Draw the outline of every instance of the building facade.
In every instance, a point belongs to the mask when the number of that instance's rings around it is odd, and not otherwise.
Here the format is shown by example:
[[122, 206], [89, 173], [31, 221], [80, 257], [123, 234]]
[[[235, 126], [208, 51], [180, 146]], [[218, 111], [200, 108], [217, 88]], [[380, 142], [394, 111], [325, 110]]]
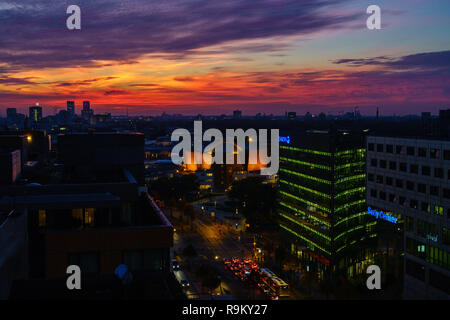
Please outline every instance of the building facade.
[[450, 239], [449, 235], [450, 201], [450, 141], [384, 137], [370, 136], [367, 140], [367, 201], [372, 210], [403, 219], [404, 261], [404, 275], [403, 298], [408, 299], [420, 298], [443, 299], [450, 299]]
[[317, 272], [320, 278], [334, 278], [339, 274], [350, 278], [357, 274], [361, 274], [365, 268], [371, 261], [376, 222], [367, 217], [365, 198], [365, 158], [364, 137], [361, 133], [335, 132], [312, 132], [304, 135], [280, 137], [279, 206], [280, 225], [292, 254], [298, 257], [303, 270]]

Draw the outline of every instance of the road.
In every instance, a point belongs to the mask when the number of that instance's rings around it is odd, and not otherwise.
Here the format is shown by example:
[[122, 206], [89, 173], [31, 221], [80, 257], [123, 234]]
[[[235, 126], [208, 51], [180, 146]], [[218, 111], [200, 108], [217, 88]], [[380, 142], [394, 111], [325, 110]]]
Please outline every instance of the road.
[[252, 257], [251, 245], [241, 243], [238, 239], [238, 233], [233, 232], [230, 228], [216, 222], [210, 221], [205, 221], [200, 219], [195, 219], [195, 232], [176, 232], [174, 238], [174, 248], [176, 252], [181, 253], [184, 248], [189, 244], [193, 245], [199, 256], [190, 259], [190, 261], [183, 261], [181, 265], [190, 281], [194, 290], [202, 297], [210, 296], [201, 287], [201, 282], [195, 274], [194, 269], [203, 263], [214, 269], [221, 278], [221, 285], [214, 291], [213, 295], [224, 295], [231, 294], [234, 299], [267, 299], [265, 295], [258, 289], [254, 288], [249, 288], [248, 285], [239, 280], [229, 271], [224, 268], [223, 261], [224, 258], [239, 257]]
[[[238, 279], [228, 270], [224, 269], [223, 258], [246, 257], [253, 258], [257, 263], [259, 258], [254, 256], [255, 253], [252, 236], [238, 231], [233, 224], [225, 222], [223, 218], [218, 216], [214, 218], [208, 215], [201, 213], [202, 202], [194, 203], [194, 207], [198, 213], [196, 218], [193, 222], [192, 229], [186, 225], [184, 228], [178, 228], [174, 235], [174, 249], [183, 260], [181, 265], [191, 284], [190, 293], [190, 297], [209, 297], [209, 293], [202, 288], [200, 279], [194, 272], [201, 264], [205, 264], [215, 270], [221, 278], [221, 285], [213, 293], [213, 295], [226, 295], [231, 293], [234, 299], [253, 299], [264, 300], [268, 298], [257, 288], [249, 288], [247, 284]], [[198, 256], [187, 259], [180, 254], [189, 244], [193, 244]], [[305, 299], [304, 295], [291, 290], [291, 297], [288, 299]]]

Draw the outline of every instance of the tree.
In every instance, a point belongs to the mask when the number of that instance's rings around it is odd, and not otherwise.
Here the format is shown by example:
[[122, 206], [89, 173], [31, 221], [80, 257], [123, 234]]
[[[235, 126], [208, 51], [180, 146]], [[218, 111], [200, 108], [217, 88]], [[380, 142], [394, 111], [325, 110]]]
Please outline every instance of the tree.
[[211, 272], [210, 272], [203, 276], [202, 281], [202, 286], [207, 288], [209, 290], [209, 294], [211, 294], [213, 290], [214, 290], [221, 284], [221, 280], [219, 276]]
[[197, 255], [197, 253], [195, 249], [192, 244], [190, 244], [184, 248], [182, 252], [184, 256], [189, 257], [193, 257]]

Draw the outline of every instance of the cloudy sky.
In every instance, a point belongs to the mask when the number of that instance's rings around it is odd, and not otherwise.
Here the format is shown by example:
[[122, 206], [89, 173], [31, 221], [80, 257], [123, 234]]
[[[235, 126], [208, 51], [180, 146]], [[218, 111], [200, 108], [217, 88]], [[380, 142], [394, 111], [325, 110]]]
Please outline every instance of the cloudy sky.
[[[219, 114], [242, 108], [244, 114], [267, 113], [281, 114], [290, 111], [317, 113], [321, 111], [340, 113], [358, 106], [363, 114], [374, 115], [377, 106], [383, 115], [419, 113], [427, 110], [435, 113], [441, 108], [450, 107], [450, 0], [357, 0], [207, 0], [69, 0], [32, 0], [10, 1], [0, 0], [0, 116], [4, 116], [6, 107], [14, 107], [23, 112], [37, 101], [44, 107], [45, 116], [65, 107], [65, 100], [75, 100], [78, 113], [83, 100], [90, 100], [95, 111], [124, 114], [127, 107], [130, 115], [170, 113], [199, 114]], [[366, 8], [372, 4], [380, 5], [382, 13], [382, 30], [366, 29]], [[81, 7], [81, 30], [68, 30], [66, 26], [66, 8], [73, 3]]]

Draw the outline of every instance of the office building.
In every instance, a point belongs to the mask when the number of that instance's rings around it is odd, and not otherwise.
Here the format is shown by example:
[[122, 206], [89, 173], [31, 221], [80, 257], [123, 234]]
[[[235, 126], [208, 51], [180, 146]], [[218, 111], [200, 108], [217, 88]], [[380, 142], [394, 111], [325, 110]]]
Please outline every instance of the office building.
[[358, 133], [331, 131], [313, 131], [302, 134], [290, 134], [280, 138], [280, 158], [278, 212], [282, 234], [291, 254], [297, 257], [303, 272], [316, 272], [320, 279], [335, 279], [339, 276], [350, 278], [365, 272], [366, 267], [372, 262], [376, 236], [375, 231], [376, 223], [367, 216], [365, 196], [365, 153], [364, 134]]
[[91, 108], [90, 105], [90, 101], [83, 101], [83, 108], [81, 112], [81, 115], [84, 120], [88, 122], [90, 122], [92, 117], [93, 117], [94, 112]]
[[[84, 289], [81, 293], [89, 298], [102, 296], [111, 297], [124, 296], [138, 298], [174, 298], [172, 290], [176, 281], [170, 271], [170, 250], [173, 244], [173, 228], [141, 182], [143, 178], [144, 154], [144, 138], [142, 134], [87, 134], [59, 135], [58, 140], [58, 165], [54, 167], [52, 174], [55, 182], [48, 184], [32, 181], [25, 185], [0, 186], [0, 212], [9, 212], [10, 221], [4, 227], [15, 230], [14, 221], [25, 221], [25, 245], [27, 265], [26, 276], [11, 275], [15, 280], [10, 282], [9, 296], [13, 298], [60, 297], [73, 297], [77, 295], [65, 287], [67, 265], [78, 265], [81, 269]], [[124, 293], [121, 282], [115, 275], [116, 268], [124, 263], [133, 275], [132, 285]], [[0, 261], [0, 269], [9, 270], [8, 261]], [[6, 253], [15, 250], [14, 246], [2, 249]]]
[[36, 126], [34, 125], [39, 125], [42, 119], [42, 106], [41, 108], [37, 102], [36, 105], [29, 108], [29, 118], [31, 122], [31, 125]]
[[17, 115], [17, 109], [15, 108], [7, 108], [6, 111], [6, 115], [8, 119], [14, 119]]
[[71, 118], [72, 117], [75, 115], [75, 102], [73, 101], [67, 101], [67, 112]]
[[3, 150], [0, 146], [0, 184], [11, 184], [15, 182], [20, 176], [22, 169], [21, 156], [21, 152], [19, 149], [11, 151], [9, 150]]
[[395, 219], [401, 219], [403, 232], [404, 261], [403, 266], [404, 275], [403, 298], [408, 299], [450, 299], [450, 293], [450, 182], [450, 141], [406, 138], [368, 136], [367, 141], [367, 200], [370, 211], [387, 225], [398, 223]]

